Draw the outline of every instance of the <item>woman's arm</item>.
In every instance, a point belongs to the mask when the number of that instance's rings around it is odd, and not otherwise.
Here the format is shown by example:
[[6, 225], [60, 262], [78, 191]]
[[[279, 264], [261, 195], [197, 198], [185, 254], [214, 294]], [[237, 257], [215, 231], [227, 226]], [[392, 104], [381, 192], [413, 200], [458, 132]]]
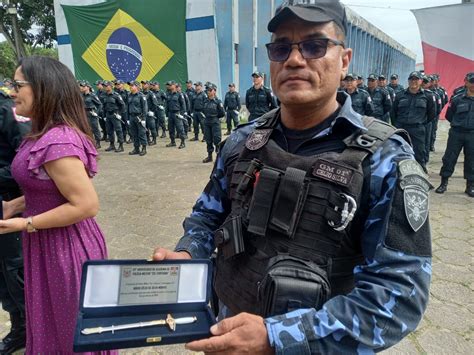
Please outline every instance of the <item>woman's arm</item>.
[[25, 209], [25, 200], [24, 196], [22, 196], [10, 201], [3, 201], [3, 217], [4, 219], [8, 219], [14, 216], [15, 215], [22, 213]]

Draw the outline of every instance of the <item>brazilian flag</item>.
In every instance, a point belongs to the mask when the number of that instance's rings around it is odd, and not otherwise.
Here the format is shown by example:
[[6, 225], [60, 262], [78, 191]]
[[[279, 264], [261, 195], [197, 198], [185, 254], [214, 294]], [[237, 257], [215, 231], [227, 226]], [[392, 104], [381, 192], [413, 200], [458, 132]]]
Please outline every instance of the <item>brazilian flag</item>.
[[127, 82], [133, 80], [156, 80], [160, 81], [175, 80], [183, 83], [187, 78], [186, 41], [185, 23], [186, 11], [186, 0], [110, 0], [103, 3], [86, 6], [72, 6], [62, 5], [65, 14], [70, 36], [74, 62], [75, 74], [78, 79], [86, 79], [92, 82], [98, 79], [110, 80], [119, 79]]

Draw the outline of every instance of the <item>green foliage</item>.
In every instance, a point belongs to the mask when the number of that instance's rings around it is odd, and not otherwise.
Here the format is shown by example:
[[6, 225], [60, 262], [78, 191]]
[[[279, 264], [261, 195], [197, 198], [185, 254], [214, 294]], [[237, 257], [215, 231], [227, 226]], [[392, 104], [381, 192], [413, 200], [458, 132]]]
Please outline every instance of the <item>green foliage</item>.
[[[0, 81], [4, 78], [13, 78], [14, 72], [16, 68], [17, 64], [17, 60], [14, 52], [11, 46], [6, 42], [0, 42]], [[27, 55], [38, 55], [52, 57], [58, 60], [58, 53], [57, 48], [31, 47], [26, 47]]]

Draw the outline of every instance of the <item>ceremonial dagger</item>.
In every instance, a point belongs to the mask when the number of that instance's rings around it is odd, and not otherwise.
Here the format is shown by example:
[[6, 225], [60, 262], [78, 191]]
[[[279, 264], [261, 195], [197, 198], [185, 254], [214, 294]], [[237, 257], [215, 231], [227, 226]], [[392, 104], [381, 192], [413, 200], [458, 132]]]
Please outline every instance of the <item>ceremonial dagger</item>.
[[145, 322], [141, 322], [103, 327], [86, 328], [80, 331], [83, 335], [100, 334], [106, 332], [110, 332], [114, 333], [115, 331], [139, 328], [146, 327], [163, 325], [167, 325], [171, 331], [176, 331], [176, 325], [187, 324], [193, 323], [197, 321], [197, 317], [194, 316], [190, 317], [186, 317], [178, 318], [174, 319], [169, 313], [166, 319], [158, 320], [154, 320]]

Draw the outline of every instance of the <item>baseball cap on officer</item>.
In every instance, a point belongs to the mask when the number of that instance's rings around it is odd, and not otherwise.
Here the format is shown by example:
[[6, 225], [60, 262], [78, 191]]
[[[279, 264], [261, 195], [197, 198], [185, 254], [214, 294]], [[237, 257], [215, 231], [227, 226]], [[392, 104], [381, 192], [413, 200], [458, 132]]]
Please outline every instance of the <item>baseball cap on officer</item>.
[[231, 87], [235, 87], [235, 83], [231, 83], [227, 86]]
[[188, 84], [191, 83], [189, 84], [193, 84], [192, 80], [188, 80], [184, 83]]
[[386, 79], [385, 75], [381, 74], [378, 76], [378, 80], [386, 80]]
[[127, 83], [129, 84], [127, 85], [131, 86], [135, 86], [139, 87], [140, 86], [140, 82], [138, 81], [131, 81]]
[[198, 81], [193, 84], [196, 86], [202, 86], [203, 85], [202, 82]]
[[371, 74], [368, 76], [368, 80], [372, 80], [374, 81], [378, 79], [378, 76], [375, 74]]
[[357, 77], [358, 76], [351, 73], [349, 73], [345, 76], [344, 81], [352, 81], [356, 79]]
[[363, 80], [365, 78], [363, 76], [359, 75], [357, 75], [357, 79], [359, 80]]
[[209, 83], [209, 84], [206, 88], [207, 91], [212, 90], [217, 90], [217, 86], [215, 84], [211, 83]]
[[172, 80], [171, 80], [167, 82], [166, 83], [167, 86], [176, 85], [177, 84], [176, 81]]
[[119, 79], [115, 80], [115, 85], [124, 84], [124, 81]]
[[112, 82], [110, 81], [104, 81], [102, 82], [103, 86], [112, 86]]
[[257, 71], [251, 74], [253, 75], [250, 76], [255, 77], [262, 77], [263, 79], [263, 75], [264, 76], [262, 72], [259, 72]]
[[98, 85], [103, 85], [103, 81], [101, 80], [97, 80], [95, 83], [96, 87]]
[[304, 21], [316, 24], [325, 23], [333, 21], [341, 28], [346, 35], [347, 25], [347, 19], [344, 6], [337, 0], [316, 0], [311, 4], [301, 4], [289, 5], [286, 1], [284, 4], [277, 8], [275, 15], [268, 24], [267, 28], [269, 32], [275, 32], [279, 25], [285, 21], [291, 16], [295, 16]]
[[470, 83], [474, 83], [474, 72], [470, 72], [466, 74], [466, 80], [470, 82]]
[[422, 79], [422, 76], [420, 72], [418, 71], [414, 71], [412, 72], [411, 72], [408, 78], [408, 80], [417, 79]]

